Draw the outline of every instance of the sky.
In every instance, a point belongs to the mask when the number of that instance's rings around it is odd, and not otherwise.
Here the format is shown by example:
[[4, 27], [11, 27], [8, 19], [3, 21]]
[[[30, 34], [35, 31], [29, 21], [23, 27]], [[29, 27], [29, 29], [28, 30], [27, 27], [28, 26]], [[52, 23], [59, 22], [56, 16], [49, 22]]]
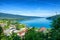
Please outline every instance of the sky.
[[0, 0], [0, 12], [5, 13], [18, 15], [31, 16], [36, 16], [43, 17], [47, 17], [52, 16], [57, 14], [55, 13], [60, 14], [60, 0]]

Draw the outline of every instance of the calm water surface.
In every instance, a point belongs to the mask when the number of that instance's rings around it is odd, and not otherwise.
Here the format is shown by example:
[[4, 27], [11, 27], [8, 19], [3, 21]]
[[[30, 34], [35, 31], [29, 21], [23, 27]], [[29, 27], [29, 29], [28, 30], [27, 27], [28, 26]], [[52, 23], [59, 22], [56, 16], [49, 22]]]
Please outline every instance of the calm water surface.
[[45, 18], [41, 18], [37, 19], [25, 20], [20, 21], [20, 23], [25, 24], [29, 27], [37, 27], [38, 28], [43, 27], [50, 28], [51, 23], [52, 21]]

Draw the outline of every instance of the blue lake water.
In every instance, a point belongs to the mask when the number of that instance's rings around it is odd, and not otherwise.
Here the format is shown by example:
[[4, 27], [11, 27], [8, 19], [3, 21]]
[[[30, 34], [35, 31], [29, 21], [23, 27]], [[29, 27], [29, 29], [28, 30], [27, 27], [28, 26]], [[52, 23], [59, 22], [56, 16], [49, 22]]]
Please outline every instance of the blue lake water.
[[50, 26], [52, 21], [45, 18], [38, 18], [40, 19], [36, 19], [26, 20], [19, 21], [21, 22], [19, 23], [26, 24], [26, 26], [30, 27], [34, 27], [38, 28], [43, 27], [50, 28]]

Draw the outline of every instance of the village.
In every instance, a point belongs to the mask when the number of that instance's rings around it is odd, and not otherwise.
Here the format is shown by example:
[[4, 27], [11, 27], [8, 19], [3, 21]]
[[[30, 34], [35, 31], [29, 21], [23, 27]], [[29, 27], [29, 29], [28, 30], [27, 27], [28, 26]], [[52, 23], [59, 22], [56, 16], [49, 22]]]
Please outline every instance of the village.
[[[9, 36], [13, 33], [11, 32], [17, 33], [17, 35], [21, 37], [25, 35], [25, 34], [28, 30], [32, 29], [32, 27], [28, 28], [27, 29], [26, 25], [20, 24], [16, 23], [18, 24], [12, 24], [12, 22], [16, 22], [14, 21], [10, 21], [10, 24], [9, 22], [8, 24], [9, 21], [7, 21], [3, 22], [3, 21], [4, 20], [0, 21], [0, 25], [3, 29], [3, 33], [7, 36]], [[43, 27], [39, 29], [38, 28], [34, 30], [36, 31], [43, 32], [45, 33], [48, 32], [46, 28], [45, 27]], [[18, 25], [18, 26], [17, 27], [17, 25]]]
[[[52, 25], [53, 27], [52, 28], [45, 28], [45, 27], [41, 27], [41, 28], [35, 28], [35, 27], [27, 27], [25, 24], [21, 24], [21, 23], [19, 23], [18, 21], [15, 20], [3, 19], [3, 20], [0, 20], [0, 34], [1, 35], [0, 38], [1, 38], [1, 40], [30, 40], [31, 38], [32, 40], [52, 40], [53, 39], [54, 40], [54, 39], [59, 39], [60, 34], [59, 34], [60, 32], [59, 31], [60, 31], [60, 27], [59, 27], [60, 25], [59, 24], [54, 24], [55, 21], [58, 23], [60, 23], [60, 17], [57, 18], [58, 21], [55, 20], [53, 21], [53, 25]], [[57, 25], [57, 26], [54, 25]], [[57, 26], [59, 26], [57, 27]], [[59, 21], [59, 22], [58, 22]], [[55, 36], [54, 36], [55, 35]]]

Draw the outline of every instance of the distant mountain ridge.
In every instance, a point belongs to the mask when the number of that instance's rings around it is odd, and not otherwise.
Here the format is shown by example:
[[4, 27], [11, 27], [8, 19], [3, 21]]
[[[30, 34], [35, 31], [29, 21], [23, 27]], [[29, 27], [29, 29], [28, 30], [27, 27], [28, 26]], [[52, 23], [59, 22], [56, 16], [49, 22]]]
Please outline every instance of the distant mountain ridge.
[[30, 18], [28, 19], [35, 18], [39, 18], [41, 17], [29, 16], [28, 16], [16, 15], [4, 13], [0, 13], [0, 19], [3, 18], [24, 18], [25, 19]]
[[60, 17], [60, 13], [59, 15], [56, 15], [49, 17], [46, 18], [49, 19], [53, 20], [59, 17]]

